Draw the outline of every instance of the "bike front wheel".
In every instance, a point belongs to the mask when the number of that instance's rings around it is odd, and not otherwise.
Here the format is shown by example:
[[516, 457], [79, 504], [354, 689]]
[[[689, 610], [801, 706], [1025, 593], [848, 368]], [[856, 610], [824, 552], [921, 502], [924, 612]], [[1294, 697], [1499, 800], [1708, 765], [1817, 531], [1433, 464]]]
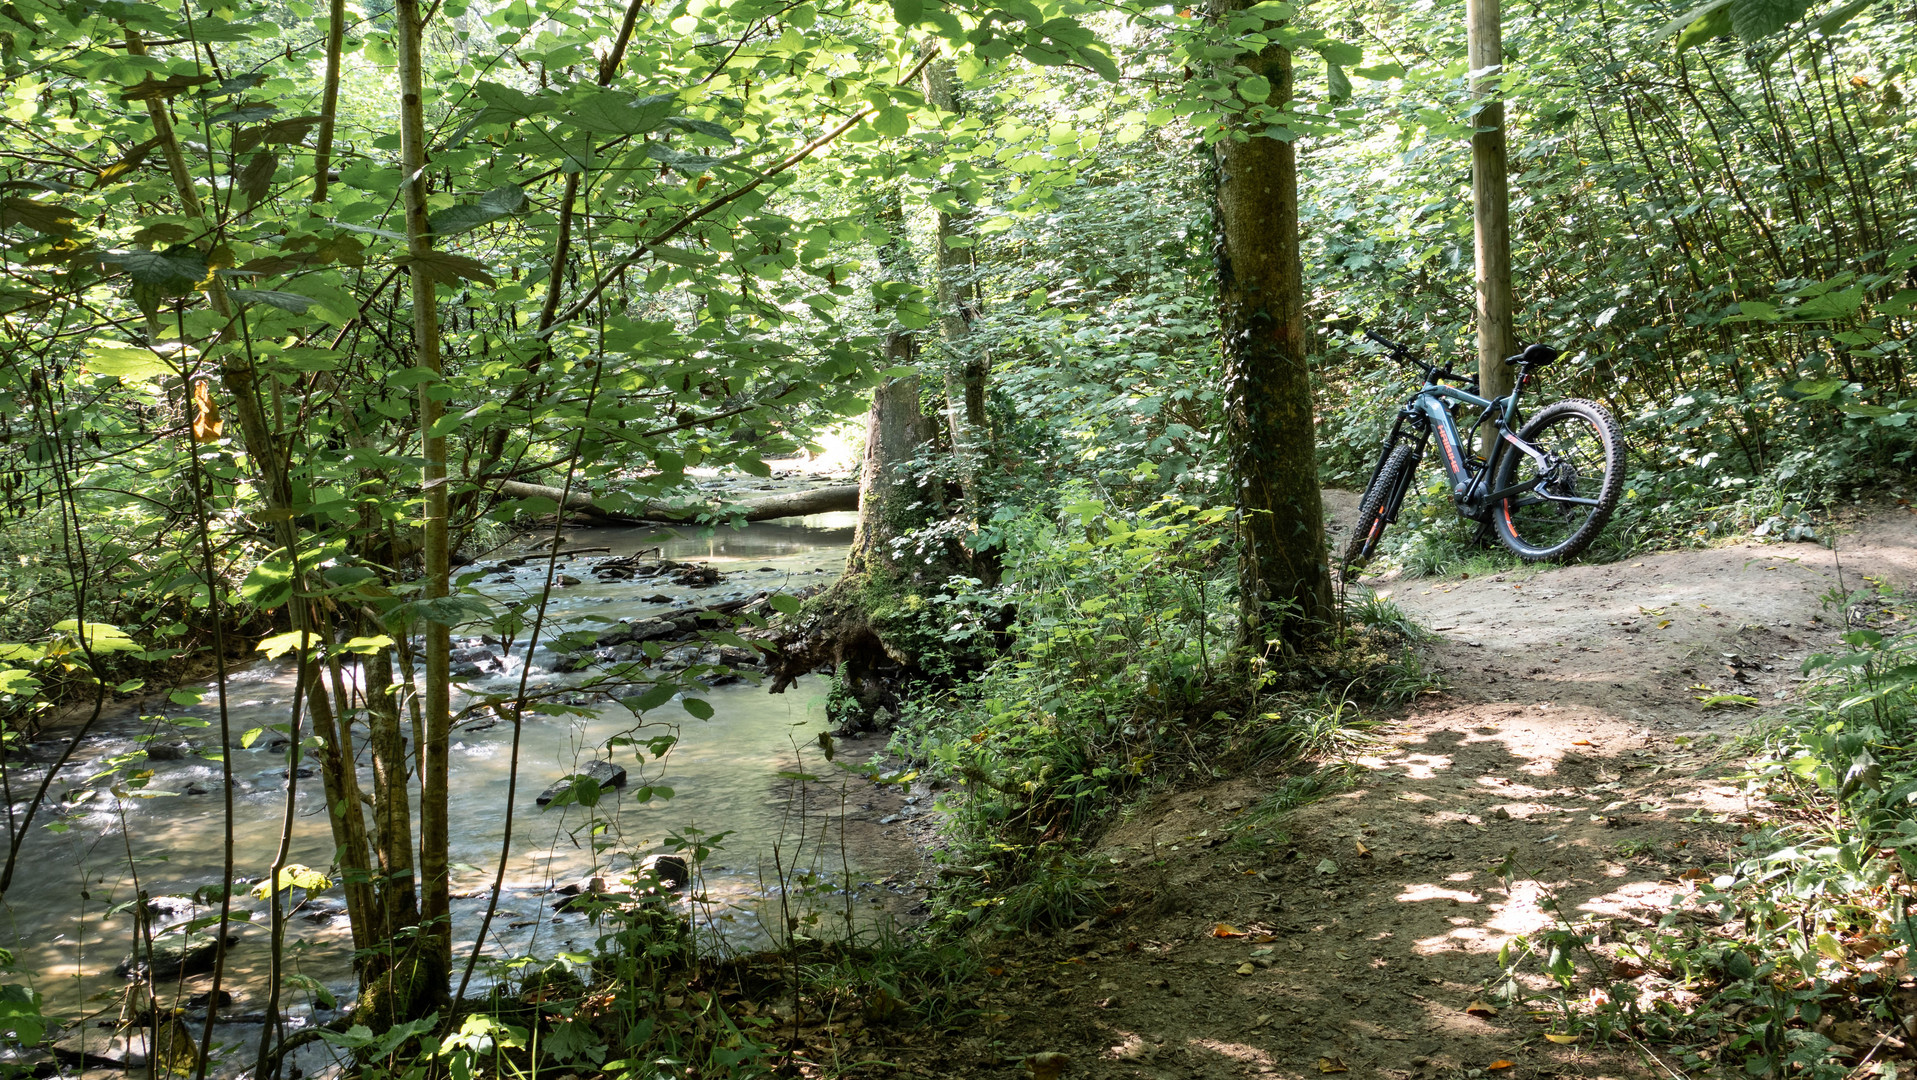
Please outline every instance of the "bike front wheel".
[[1410, 476], [1416, 466], [1416, 449], [1411, 443], [1401, 443], [1391, 450], [1361, 498], [1353, 532], [1345, 550], [1341, 577], [1347, 582], [1353, 581], [1375, 552], [1389, 518], [1395, 514]]
[[1525, 484], [1528, 489], [1505, 499], [1492, 508], [1493, 525], [1501, 542], [1527, 562], [1570, 559], [1587, 548], [1607, 523], [1623, 488], [1625, 444], [1617, 423], [1604, 407], [1592, 401], [1570, 399], [1550, 405], [1528, 421], [1516, 437], [1542, 455], [1541, 460], [1508, 445], [1492, 487], [1494, 491]]

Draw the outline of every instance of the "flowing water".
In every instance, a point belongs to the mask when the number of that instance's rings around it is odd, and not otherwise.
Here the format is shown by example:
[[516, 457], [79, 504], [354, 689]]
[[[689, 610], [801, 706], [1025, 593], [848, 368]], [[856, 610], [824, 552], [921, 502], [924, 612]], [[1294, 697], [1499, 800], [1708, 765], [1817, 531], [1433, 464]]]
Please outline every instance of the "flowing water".
[[[631, 771], [627, 793], [646, 783], [671, 787], [674, 797], [646, 801], [612, 790], [597, 808], [541, 809], [533, 801], [546, 785], [594, 757], [607, 757], [606, 741], [639, 725], [627, 708], [598, 699], [579, 717], [529, 716], [523, 725], [513, 849], [485, 954], [502, 957], [591, 950], [596, 932], [579, 914], [556, 913], [553, 886], [628, 867], [635, 857], [667, 850], [670, 837], [728, 834], [703, 867], [701, 922], [734, 948], [765, 943], [763, 908], [780, 915], [778, 867], [811, 869], [842, 882], [848, 860], [817, 823], [800, 820], [780, 772], [819, 768], [816, 737], [824, 728], [822, 681], [808, 678], [778, 697], [748, 682], [705, 691], [715, 715], [700, 722], [672, 703], [648, 712], [642, 738], [673, 729], [680, 739], [663, 761], [640, 760], [629, 747], [611, 754]], [[220, 881], [223, 828], [220, 763], [198, 755], [143, 763], [154, 772], [145, 790], [114, 789], [108, 760], [136, 749], [143, 736], [217, 753], [219, 742], [214, 690], [208, 685], [202, 705], [184, 708], [150, 700], [172, 723], [132, 714], [102, 720], [57, 779], [28, 839], [1, 914], [0, 943], [14, 951], [52, 1011], [69, 1016], [98, 1009], [125, 980], [113, 970], [130, 951], [136, 893], [183, 894]], [[584, 581], [553, 591], [545, 636], [698, 607], [767, 589], [791, 591], [830, 580], [842, 566], [854, 515], [837, 514], [712, 531], [634, 528], [575, 530], [566, 547], [608, 547], [612, 556], [658, 549], [663, 558], [707, 563], [727, 576], [718, 585], [690, 589], [647, 578], [601, 583], [587, 571], [600, 554], [561, 556], [559, 570]], [[512, 736], [510, 724], [482, 722], [454, 729], [450, 796], [456, 953], [463, 959], [478, 931], [499, 856]], [[279, 836], [287, 782], [285, 752], [267, 732], [248, 749], [234, 749], [236, 877], [257, 880], [270, 864]], [[305, 905], [289, 921], [288, 969], [338, 990], [350, 986], [350, 932], [334, 890]], [[232, 674], [228, 682], [230, 724], [236, 743], [247, 730], [287, 722], [294, 689], [290, 666], [263, 662]], [[254, 916], [229, 954], [228, 979], [239, 1012], [264, 1006], [265, 904], [247, 894], [235, 907]], [[299, 782], [290, 861], [324, 869], [334, 861], [331, 835], [317, 776]], [[537, 558], [480, 586], [499, 600], [524, 594], [544, 581], [545, 559]], [[510, 691], [520, 678], [520, 654], [467, 684], [476, 692]], [[9, 799], [16, 814], [46, 765], [11, 768]], [[533, 689], [583, 680], [550, 673], [553, 656], [542, 647], [531, 656]], [[46, 760], [58, 755], [57, 744], [34, 748]]]

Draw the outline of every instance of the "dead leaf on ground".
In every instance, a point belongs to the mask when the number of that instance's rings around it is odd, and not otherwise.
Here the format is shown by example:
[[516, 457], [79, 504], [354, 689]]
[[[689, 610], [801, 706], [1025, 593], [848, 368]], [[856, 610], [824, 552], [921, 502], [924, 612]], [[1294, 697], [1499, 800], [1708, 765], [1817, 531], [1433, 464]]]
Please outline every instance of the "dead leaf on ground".
[[1583, 746], [1591, 746], [1595, 744], [1589, 739], [1580, 738], [1572, 740], [1572, 745]]
[[1068, 1054], [1054, 1052], [1043, 1052], [1030, 1055], [1024, 1061], [1025, 1067], [1031, 1072], [1035, 1080], [1057, 1080], [1072, 1061]]
[[1236, 973], [1240, 975], [1251, 975], [1256, 969], [1255, 965], [1249, 962], [1245, 962], [1236, 969]]
[[1371, 850], [1364, 845], [1361, 840], [1355, 843], [1357, 853], [1360, 858], [1366, 858], [1371, 856]]
[[1343, 1073], [1348, 1072], [1348, 1068], [1340, 1058], [1325, 1056], [1321, 1056], [1317, 1064], [1318, 1071], [1322, 1073]]
[[1578, 1040], [1578, 1036], [1569, 1034], [1547, 1033], [1544, 1037], [1549, 1041], [1556, 1044], [1564, 1045], [1575, 1044]]
[[1514, 1064], [1511, 1060], [1499, 1059], [1486, 1066], [1486, 1070], [1500, 1070], [1512, 1068]]
[[1246, 932], [1227, 924], [1222, 922], [1215, 924], [1211, 935], [1218, 938], [1246, 937]]
[[1499, 1008], [1478, 1000], [1473, 1000], [1465, 1010], [1468, 1015], [1485, 1018], [1498, 1016]]

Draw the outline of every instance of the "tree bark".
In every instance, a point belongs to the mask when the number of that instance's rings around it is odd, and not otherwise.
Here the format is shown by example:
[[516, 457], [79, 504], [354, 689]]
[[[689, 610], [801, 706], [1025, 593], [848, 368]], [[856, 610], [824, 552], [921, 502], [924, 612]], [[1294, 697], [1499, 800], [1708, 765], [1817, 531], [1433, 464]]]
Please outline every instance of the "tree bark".
[[[1333, 618], [1332, 592], [1317, 472], [1311, 383], [1304, 347], [1296, 159], [1292, 142], [1241, 129], [1230, 132], [1215, 145], [1220, 319], [1225, 364], [1227, 437], [1237, 511], [1242, 641], [1256, 649], [1272, 642], [1294, 647], [1315, 639]], [[1293, 85], [1291, 55], [1273, 44], [1257, 54], [1241, 54], [1231, 61], [1267, 78], [1272, 88], [1267, 104], [1281, 109], [1290, 101]], [[1223, 0], [1217, 11], [1221, 19], [1250, 6], [1249, 0]]]
[[[1509, 231], [1507, 141], [1504, 104], [1498, 99], [1502, 60], [1500, 0], [1467, 0], [1469, 66], [1477, 74], [1472, 91], [1483, 101], [1475, 115], [1472, 154], [1479, 377], [1480, 392], [1490, 399], [1510, 393], [1516, 375], [1503, 360], [1517, 352]], [[1480, 452], [1488, 455], [1495, 433], [1488, 425], [1481, 433]]]
[[[890, 379], [874, 390], [872, 406], [867, 415], [865, 444], [858, 498], [860, 514], [846, 565], [847, 578], [896, 570], [892, 540], [923, 523], [925, 497], [907, 466], [930, 436], [930, 423], [919, 409], [920, 377], [915, 375]], [[896, 340], [888, 340], [888, 355], [900, 347]]]
[[[952, 444], [970, 523], [975, 527], [983, 508], [978, 476], [990, 434], [984, 407], [989, 367], [975, 344], [969, 341], [978, 303], [976, 285], [969, 279], [974, 271], [971, 247], [955, 247], [949, 242], [961, 235], [957, 216], [942, 207], [936, 210], [936, 258], [935, 287], [940, 313], [941, 336], [946, 354], [944, 385]], [[960, 114], [953, 82], [953, 65], [947, 60], [928, 65], [923, 73], [927, 100], [942, 113]]]
[[612, 510], [595, 503], [590, 495], [575, 491], [569, 495], [556, 487], [509, 481], [499, 484], [499, 493], [511, 498], [547, 498], [563, 505], [566, 510], [608, 524], [682, 523], [694, 521], [702, 513], [724, 514], [741, 509], [744, 521], [752, 522], [859, 509], [860, 486], [856, 485], [836, 485], [762, 497], [733, 504], [714, 503], [708, 506], [694, 506], [647, 503], [636, 512]]
[[[425, 619], [423, 770], [420, 811], [420, 869], [425, 968], [439, 974], [429, 985], [428, 998], [443, 1001], [451, 968], [449, 835], [450, 627], [443, 620]], [[398, 0], [394, 10], [400, 85], [399, 119], [406, 232], [411, 265], [412, 334], [416, 365], [436, 374], [443, 373], [434, 277], [424, 260], [432, 251], [425, 179], [427, 142], [423, 108], [423, 14], [418, 0]], [[450, 595], [450, 551], [448, 527], [448, 462], [445, 436], [434, 431], [443, 409], [435, 394], [437, 379], [420, 383], [419, 408], [423, 457], [425, 600], [443, 599]]]

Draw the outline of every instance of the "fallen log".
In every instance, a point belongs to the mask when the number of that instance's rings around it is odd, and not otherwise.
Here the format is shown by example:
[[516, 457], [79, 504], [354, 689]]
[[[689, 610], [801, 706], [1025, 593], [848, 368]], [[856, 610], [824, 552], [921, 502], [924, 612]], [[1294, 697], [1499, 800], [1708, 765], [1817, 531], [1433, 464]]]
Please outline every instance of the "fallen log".
[[839, 511], [856, 511], [859, 506], [859, 485], [837, 485], [767, 496], [729, 504], [675, 505], [660, 503], [645, 504], [636, 513], [611, 510], [595, 503], [589, 495], [578, 492], [567, 495], [558, 488], [508, 480], [499, 485], [500, 494], [510, 498], [546, 498], [563, 505], [564, 509], [600, 523], [633, 524], [691, 522], [704, 513], [740, 511], [744, 520], [750, 522]]

